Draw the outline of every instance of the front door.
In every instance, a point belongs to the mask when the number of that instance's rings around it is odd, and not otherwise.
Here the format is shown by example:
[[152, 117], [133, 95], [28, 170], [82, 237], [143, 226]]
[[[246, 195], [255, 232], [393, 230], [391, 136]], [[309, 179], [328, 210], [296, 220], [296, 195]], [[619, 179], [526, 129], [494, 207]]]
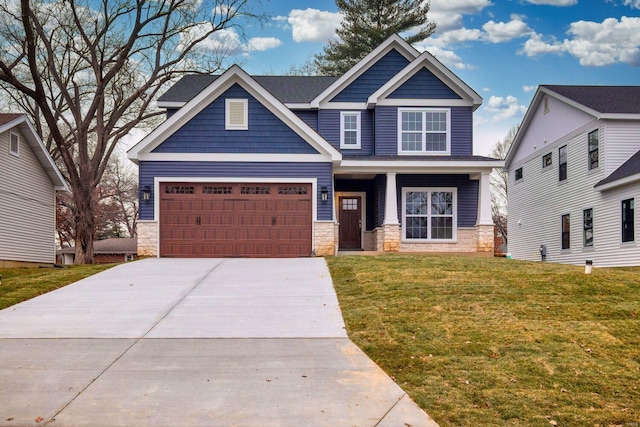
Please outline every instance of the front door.
[[339, 201], [339, 249], [361, 249], [361, 231], [362, 227], [361, 218], [361, 197], [357, 196], [340, 196]]

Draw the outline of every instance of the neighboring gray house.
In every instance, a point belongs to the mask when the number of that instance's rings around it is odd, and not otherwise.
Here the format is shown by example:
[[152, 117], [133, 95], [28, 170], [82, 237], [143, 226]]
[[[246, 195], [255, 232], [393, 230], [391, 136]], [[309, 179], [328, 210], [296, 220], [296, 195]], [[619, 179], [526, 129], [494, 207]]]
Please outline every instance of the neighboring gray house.
[[541, 260], [540, 246], [546, 246], [546, 261], [581, 265], [592, 259], [594, 266], [640, 266], [637, 201], [640, 196], [640, 86], [563, 86], [543, 85], [538, 88], [505, 162], [505, 169], [508, 173], [508, 250], [514, 259], [529, 260]]
[[39, 264], [54, 264], [56, 253], [55, 237], [56, 191], [67, 190], [64, 180], [54, 162], [24, 114], [0, 114], [0, 219], [0, 266], [18, 266], [32, 263]]

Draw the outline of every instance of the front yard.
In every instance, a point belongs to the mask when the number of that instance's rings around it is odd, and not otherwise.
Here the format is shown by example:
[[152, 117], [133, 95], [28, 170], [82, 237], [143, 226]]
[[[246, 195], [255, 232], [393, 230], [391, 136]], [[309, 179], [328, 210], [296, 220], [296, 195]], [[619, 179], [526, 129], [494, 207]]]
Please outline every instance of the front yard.
[[328, 259], [350, 338], [387, 372], [440, 425], [478, 426], [505, 425], [532, 426], [638, 426], [640, 421], [640, 269], [595, 269], [592, 275], [584, 275], [584, 267], [524, 262], [495, 258], [426, 255], [386, 255], [369, 257], [347, 256]]

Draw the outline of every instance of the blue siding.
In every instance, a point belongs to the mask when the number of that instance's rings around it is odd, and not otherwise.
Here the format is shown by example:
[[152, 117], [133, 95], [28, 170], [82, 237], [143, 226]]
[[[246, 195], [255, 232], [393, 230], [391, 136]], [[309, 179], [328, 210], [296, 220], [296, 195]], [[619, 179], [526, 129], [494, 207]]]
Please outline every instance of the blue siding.
[[479, 184], [478, 180], [470, 180], [468, 175], [397, 175], [398, 195], [398, 217], [402, 221], [402, 208], [401, 204], [402, 196], [402, 187], [457, 187], [457, 227], [474, 227], [477, 221], [478, 192]]
[[365, 102], [369, 96], [382, 86], [395, 75], [409, 64], [408, 60], [395, 50], [392, 50], [379, 60], [331, 100], [331, 102]]
[[422, 68], [396, 90], [387, 98], [406, 99], [462, 99], [458, 95], [426, 68]]
[[[317, 178], [318, 188], [317, 202], [318, 210], [317, 216], [318, 220], [331, 220], [333, 216], [333, 206], [332, 163], [273, 163], [239, 162], [159, 162], [140, 161], [139, 166], [139, 184], [141, 189], [147, 186], [153, 189], [154, 177], [209, 178], [213, 177], [226, 178], [238, 177], [247, 178]], [[141, 202], [139, 216], [140, 220], [154, 220], [154, 201], [155, 195], [152, 190], [150, 202]], [[329, 200], [325, 202], [321, 201], [320, 190], [322, 186], [327, 186], [329, 190]]]
[[[337, 149], [340, 150], [340, 110], [320, 110], [318, 114], [318, 131], [321, 136]], [[374, 149], [373, 116], [373, 111], [369, 110], [361, 110], [361, 149], [347, 149], [341, 151], [344, 157], [351, 155], [374, 155]]]
[[[182, 127], [154, 150], [154, 152], [175, 153], [285, 153], [314, 154], [318, 152], [241, 87], [235, 84]], [[225, 98], [248, 99], [249, 118], [249, 129], [245, 131], [225, 131]]]
[[[398, 107], [394, 107], [378, 106], [375, 112], [375, 126], [376, 142], [375, 153], [379, 155], [398, 155], [398, 150], [397, 142], [398, 136], [397, 121]], [[473, 125], [472, 107], [451, 107], [451, 155], [472, 155], [473, 149], [473, 137], [472, 133]]]
[[318, 111], [316, 110], [313, 111], [309, 110], [292, 110], [295, 114], [309, 126], [317, 132], [318, 130]]

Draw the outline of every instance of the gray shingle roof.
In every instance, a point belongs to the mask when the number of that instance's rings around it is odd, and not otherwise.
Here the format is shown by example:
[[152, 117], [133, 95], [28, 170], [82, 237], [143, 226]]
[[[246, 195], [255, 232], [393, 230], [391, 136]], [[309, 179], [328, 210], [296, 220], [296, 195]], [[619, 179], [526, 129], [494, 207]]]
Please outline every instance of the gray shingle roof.
[[563, 85], [542, 85], [542, 87], [547, 88], [560, 95], [570, 99], [598, 112], [603, 113], [628, 114], [640, 114], [640, 86], [597, 86]]
[[594, 187], [598, 187], [616, 181], [635, 175], [640, 174], [640, 151], [638, 151], [630, 158], [617, 169], [606, 178], [597, 183]]
[[[281, 102], [286, 103], [308, 103], [338, 79], [338, 77], [320, 76], [252, 76], [255, 80]], [[220, 76], [214, 75], [187, 75], [182, 78], [166, 91], [158, 100], [160, 102], [188, 102]]]
[[24, 114], [7, 113], [4, 113], [0, 114], [0, 125], [3, 125], [12, 121], [22, 116]]

